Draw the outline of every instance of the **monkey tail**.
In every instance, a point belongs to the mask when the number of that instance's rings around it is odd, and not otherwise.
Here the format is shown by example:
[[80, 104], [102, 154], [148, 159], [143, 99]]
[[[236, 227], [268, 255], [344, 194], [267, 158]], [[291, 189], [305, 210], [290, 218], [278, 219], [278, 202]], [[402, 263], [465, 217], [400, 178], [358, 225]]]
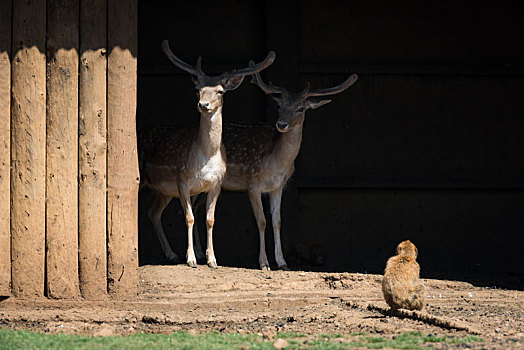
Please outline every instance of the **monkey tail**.
[[388, 308], [371, 303], [367, 304], [367, 306], [360, 305], [355, 302], [350, 301], [345, 304], [353, 308], [360, 308], [378, 312], [384, 315], [402, 318], [407, 318], [424, 322], [428, 324], [440, 327], [446, 329], [453, 329], [461, 331], [465, 331], [471, 334], [478, 335], [482, 335], [481, 331], [473, 327], [462, 321], [454, 320], [430, 314], [424, 311]]
[[436, 326], [447, 329], [454, 329], [464, 331], [476, 335], [482, 335], [481, 331], [476, 329], [465, 323], [461, 321], [454, 320], [430, 314], [424, 311], [400, 309], [387, 309], [383, 307], [370, 303], [367, 307], [368, 310], [373, 311], [377, 311], [383, 314], [395, 316], [401, 318], [407, 318], [424, 322], [428, 324]]

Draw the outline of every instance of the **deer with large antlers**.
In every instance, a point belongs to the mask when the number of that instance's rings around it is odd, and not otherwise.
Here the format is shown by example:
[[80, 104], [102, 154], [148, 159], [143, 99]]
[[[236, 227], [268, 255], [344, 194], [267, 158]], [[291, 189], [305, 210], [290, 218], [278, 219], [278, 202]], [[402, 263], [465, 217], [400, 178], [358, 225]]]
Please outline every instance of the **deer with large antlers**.
[[281, 87], [275, 86], [271, 83], [265, 84], [258, 73], [254, 73], [252, 82], [273, 98], [279, 106], [279, 117], [275, 125], [276, 129], [270, 125], [265, 124], [231, 123], [224, 123], [223, 140], [226, 147], [227, 159], [227, 173], [222, 185], [222, 189], [232, 191], [247, 191], [256, 220], [259, 232], [260, 247], [259, 256], [259, 265], [262, 270], [270, 270], [265, 248], [265, 230], [266, 224], [261, 197], [262, 193], [269, 193], [271, 213], [275, 247], [275, 259], [279, 269], [289, 269], [283, 255], [280, 236], [281, 218], [280, 213], [282, 193], [284, 187], [294, 171], [294, 162], [300, 150], [305, 112], [309, 109], [315, 109], [332, 101], [321, 97], [337, 94], [344, 91], [356, 82], [358, 78], [356, 74], [351, 75], [343, 83], [331, 88], [311, 90], [309, 81], [305, 90], [299, 93], [293, 93]]
[[198, 99], [197, 107], [200, 114], [200, 124], [190, 128], [158, 126], [139, 131], [139, 163], [141, 178], [141, 188], [148, 187], [154, 190], [155, 197], [148, 213], [164, 253], [170, 262], [177, 263], [178, 258], [169, 245], [163, 230], [161, 220], [162, 213], [173, 197], [180, 198], [187, 226], [188, 244], [186, 258], [187, 264], [192, 267], [197, 267], [193, 244], [193, 233], [194, 217], [189, 196], [207, 192], [206, 214], [207, 234], [206, 256], [208, 267], [217, 268], [212, 239], [215, 207], [226, 170], [226, 155], [222, 139], [222, 116], [223, 96], [225, 92], [236, 89], [242, 82], [245, 76], [259, 72], [273, 63], [276, 54], [271, 51], [261, 63], [244, 68], [224, 73], [218, 76], [208, 76], [201, 70], [201, 57], [198, 58], [196, 66], [189, 65], [174, 55], [169, 46], [168, 40], [163, 40], [161, 47], [163, 52], [173, 64], [191, 75], [196, 88]]

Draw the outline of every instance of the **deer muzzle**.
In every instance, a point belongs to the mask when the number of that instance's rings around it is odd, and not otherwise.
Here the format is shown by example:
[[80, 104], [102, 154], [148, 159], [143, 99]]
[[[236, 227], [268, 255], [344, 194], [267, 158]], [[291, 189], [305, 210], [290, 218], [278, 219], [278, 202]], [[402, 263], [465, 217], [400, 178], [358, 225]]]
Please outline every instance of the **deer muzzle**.
[[277, 130], [281, 132], [286, 132], [289, 127], [289, 124], [287, 122], [283, 121], [277, 121], [276, 126]]

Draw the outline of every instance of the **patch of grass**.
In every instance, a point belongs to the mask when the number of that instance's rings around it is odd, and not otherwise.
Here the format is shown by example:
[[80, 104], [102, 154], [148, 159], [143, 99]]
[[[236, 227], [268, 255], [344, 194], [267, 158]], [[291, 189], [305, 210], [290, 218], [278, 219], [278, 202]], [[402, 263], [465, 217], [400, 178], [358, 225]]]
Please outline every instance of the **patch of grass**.
[[464, 337], [453, 337], [430, 335], [425, 335], [419, 332], [408, 332], [395, 336], [391, 339], [369, 335], [360, 336], [357, 341], [349, 343], [354, 346], [372, 349], [388, 348], [403, 349], [423, 349], [429, 347], [431, 343], [469, 343], [482, 341], [481, 338], [471, 335]]
[[319, 333], [318, 338], [334, 339], [339, 338], [340, 338], [344, 337], [340, 334], [320, 334]]
[[359, 336], [366, 335], [366, 333], [364, 332], [354, 332], [349, 335], [353, 337], [355, 336]]
[[307, 336], [306, 334], [298, 332], [278, 332], [277, 334], [277, 338], [285, 338], [283, 339], [292, 338], [306, 338]]
[[0, 350], [21, 349], [89, 349], [200, 349], [229, 349], [242, 346], [247, 346], [251, 349], [270, 349], [273, 343], [263, 342], [261, 337], [253, 334], [242, 335], [236, 334], [210, 333], [193, 336], [185, 332], [175, 332], [169, 335], [149, 334], [140, 333], [128, 336], [93, 337], [73, 335], [55, 334], [45, 334], [33, 332], [23, 331], [0, 330]]
[[[174, 349], [230, 349], [247, 348], [256, 350], [273, 349], [274, 340], [264, 340], [261, 336], [254, 334], [221, 333], [214, 332], [191, 335], [183, 331], [178, 331], [168, 335], [150, 334], [140, 333], [128, 336], [97, 337], [59, 334], [46, 334], [26, 331], [0, 330], [0, 350], [21, 349], [65, 349]], [[278, 337], [287, 339], [289, 346], [285, 349], [318, 349], [322, 350], [343, 349], [358, 347], [372, 349], [388, 348], [401, 349], [421, 349], [429, 347], [433, 343], [461, 343], [482, 342], [481, 338], [474, 336], [454, 337], [427, 335], [417, 332], [408, 332], [390, 338], [364, 333], [353, 333], [349, 337], [338, 334], [321, 334], [313, 338], [298, 332], [278, 333]]]

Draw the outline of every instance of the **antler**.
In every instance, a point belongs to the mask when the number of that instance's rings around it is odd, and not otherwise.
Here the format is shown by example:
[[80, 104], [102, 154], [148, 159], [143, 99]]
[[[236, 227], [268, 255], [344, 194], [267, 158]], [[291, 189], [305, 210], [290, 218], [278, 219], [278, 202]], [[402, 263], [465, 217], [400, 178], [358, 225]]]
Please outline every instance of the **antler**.
[[[324, 96], [339, 93], [347, 89], [357, 81], [358, 77], [356, 74], [352, 74], [348, 79], [342, 83], [336, 86], [331, 88], [312, 90], [310, 92], [310, 82], [307, 82], [304, 90], [300, 94], [304, 99], [308, 97], [320, 96]], [[290, 94], [287, 90], [281, 87], [275, 86], [269, 81], [269, 85], [265, 84], [260, 75], [257, 73], [252, 75], [251, 83], [258, 85], [266, 94]], [[254, 64], [253, 61], [249, 61], [250, 66]]]
[[274, 51], [270, 51], [267, 55], [265, 59], [261, 62], [255, 65], [252, 59], [249, 63], [249, 67], [244, 68], [236, 70], [234, 70], [228, 74], [235, 76], [244, 76], [253, 74], [257, 73], [266, 68], [273, 63], [276, 56], [275, 52]]
[[[198, 58], [197, 63], [195, 67], [183, 61], [176, 56], [174, 54], [170, 49], [168, 40], [163, 40], [161, 46], [162, 51], [166, 56], [174, 65], [187, 72], [193, 75], [198, 76], [205, 76], [205, 74], [201, 68], [201, 57]], [[235, 76], [244, 76], [252, 74], [257, 73], [266, 68], [273, 63], [276, 56], [275, 51], [270, 51], [264, 60], [256, 65], [240, 69], [236, 69], [222, 75], [230, 77]]]
[[174, 55], [169, 46], [168, 40], [163, 40], [161, 46], [162, 51], [166, 56], [174, 65], [183, 70], [193, 75], [197, 76], [201, 76], [205, 75], [201, 68], [201, 62], [202, 58], [200, 57], [198, 58], [196, 66], [194, 67], [191, 65], [186, 63]]
[[308, 95], [310, 88], [311, 85], [309, 81], [308, 81], [305, 88], [300, 94], [304, 99], [308, 97]]
[[[281, 87], [275, 86], [270, 82], [269, 81], [269, 85], [265, 84], [262, 79], [259, 73], [257, 72], [258, 73], [252, 74], [252, 78], [251, 83], [258, 85], [265, 93], [266, 94], [281, 94], [288, 93], [287, 90]], [[254, 65], [254, 61], [253, 63], [252, 59], [249, 63], [250, 67]]]
[[304, 97], [323, 96], [335, 94], [339, 93], [345, 90], [355, 83], [359, 77], [355, 74], [350, 75], [347, 80], [342, 83], [334, 87], [309, 91], [309, 82], [306, 89], [303, 93]]

